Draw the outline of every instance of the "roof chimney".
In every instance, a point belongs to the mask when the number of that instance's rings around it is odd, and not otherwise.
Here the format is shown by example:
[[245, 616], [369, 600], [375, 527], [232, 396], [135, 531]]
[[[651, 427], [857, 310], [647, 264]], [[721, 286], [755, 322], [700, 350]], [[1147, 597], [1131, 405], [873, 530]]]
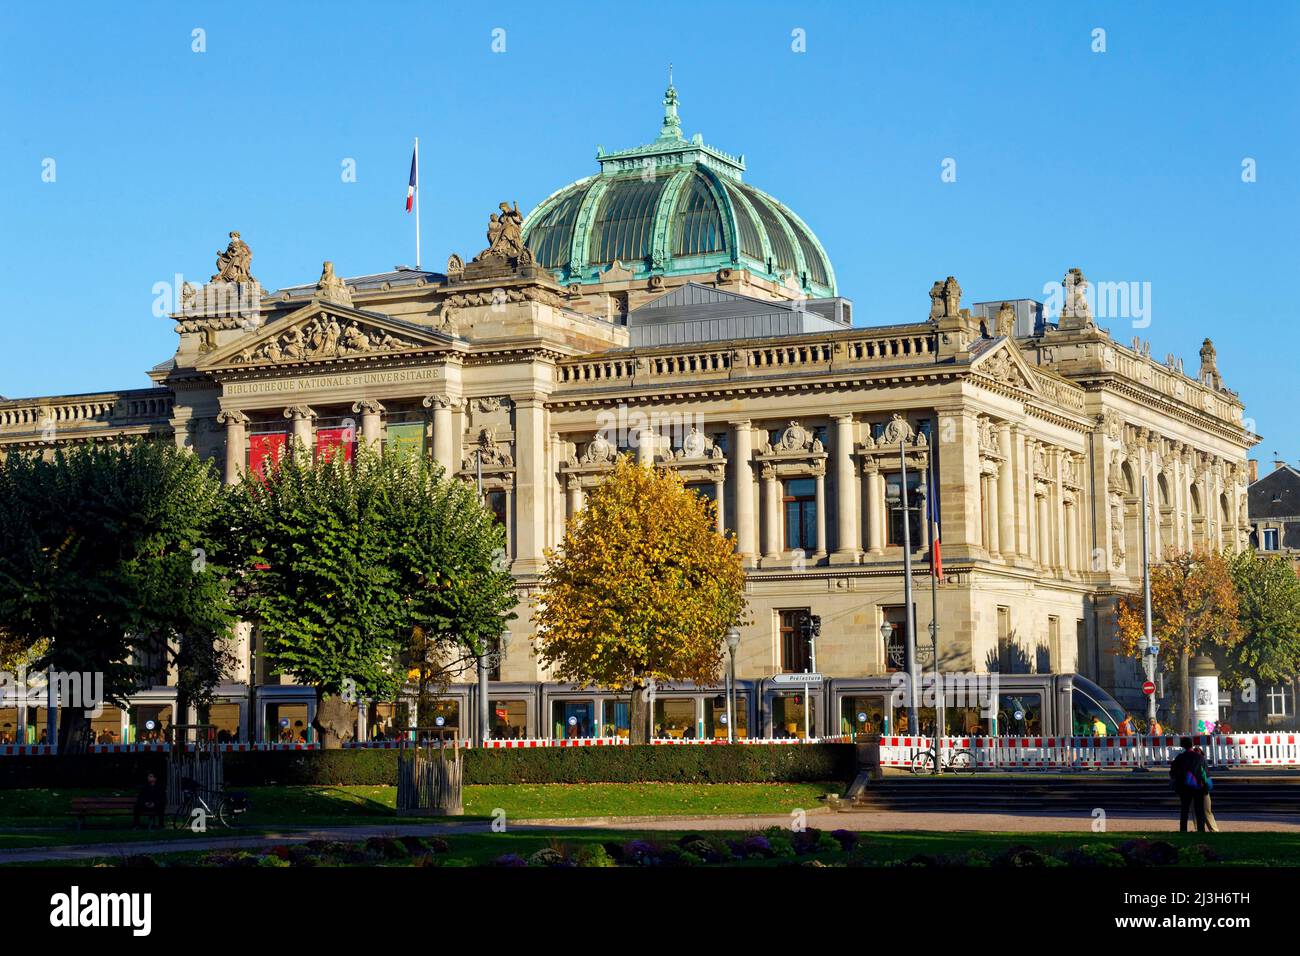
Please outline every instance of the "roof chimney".
[[1275, 451], [1274, 453], [1275, 457], [1273, 463], [1274, 467], [1274, 471], [1280, 469], [1286, 465], [1285, 461], [1281, 459], [1279, 453]]
[[1249, 483], [1252, 484], [1258, 480], [1258, 459], [1249, 459], [1247, 463], [1248, 465], [1248, 475]]

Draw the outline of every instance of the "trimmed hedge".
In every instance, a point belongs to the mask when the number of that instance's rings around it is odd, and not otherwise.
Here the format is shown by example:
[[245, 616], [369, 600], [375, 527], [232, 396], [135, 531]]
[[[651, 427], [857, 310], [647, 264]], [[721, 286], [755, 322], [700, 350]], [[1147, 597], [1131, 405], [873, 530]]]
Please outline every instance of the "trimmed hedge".
[[[851, 744], [816, 744], [808, 745], [749, 745], [637, 746], [476, 750], [464, 752], [466, 784], [630, 783], [645, 782], [700, 783], [851, 781], [857, 771], [856, 748]], [[223, 755], [226, 786], [291, 785], [395, 785], [397, 752], [393, 750], [350, 750], [235, 752]], [[167, 757], [162, 754], [100, 754], [92, 755], [0, 758], [0, 788], [68, 787], [139, 788], [148, 770], [163, 774]]]

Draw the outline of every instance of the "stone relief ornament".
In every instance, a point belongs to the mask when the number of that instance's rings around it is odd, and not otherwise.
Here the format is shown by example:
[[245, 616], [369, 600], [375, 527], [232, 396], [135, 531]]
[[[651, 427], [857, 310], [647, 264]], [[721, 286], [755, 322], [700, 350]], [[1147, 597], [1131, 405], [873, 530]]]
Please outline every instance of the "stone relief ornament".
[[823, 453], [824, 448], [820, 440], [815, 437], [814, 433], [804, 427], [796, 421], [791, 421], [783, 431], [775, 448], [770, 442], [765, 445], [765, 454], [791, 454], [804, 453], [819, 454]]
[[869, 432], [863, 443], [864, 448], [871, 449], [882, 447], [896, 446], [902, 443], [917, 446], [924, 446], [927, 442], [924, 434], [916, 432], [913, 428], [900, 413], [893, 413], [890, 420], [883, 426], [880, 437], [876, 439]]
[[690, 431], [683, 439], [682, 446], [676, 453], [674, 457], [679, 460], [686, 459], [713, 458], [723, 458], [722, 450], [715, 445], [714, 441], [693, 425]]
[[234, 359], [234, 364], [245, 364], [258, 361], [272, 362], [336, 357], [358, 354], [391, 351], [418, 347], [416, 343], [395, 337], [385, 330], [374, 328], [363, 328], [355, 319], [342, 326], [334, 316], [319, 315], [300, 326], [295, 326], [256, 347], [249, 346]]
[[988, 375], [997, 381], [1018, 388], [1026, 388], [1028, 383], [1018, 367], [1006, 349], [1002, 349], [984, 363], [983, 368]]
[[462, 257], [453, 252], [448, 258], [446, 266], [446, 274], [451, 277], [460, 275], [464, 270], [464, 263]]
[[986, 416], [980, 415], [977, 419], [978, 444], [981, 452], [995, 454], [999, 451], [993, 421]]
[[326, 260], [323, 264], [321, 276], [316, 286], [317, 297], [323, 300], [348, 306], [352, 306], [352, 294], [345, 282], [335, 274], [332, 261]]
[[503, 445], [498, 444], [489, 428], [483, 427], [480, 431], [476, 442], [468, 448], [462, 459], [462, 470], [474, 470], [481, 461], [483, 468], [503, 468], [514, 467], [513, 457]]
[[476, 403], [477, 408], [481, 413], [490, 414], [509, 406], [509, 398], [491, 396], [479, 398]]
[[211, 282], [252, 283], [256, 281], [250, 273], [252, 253], [247, 244], [242, 241], [239, 231], [231, 231], [229, 235], [230, 241], [225, 251], [218, 253], [216, 263], [217, 271], [211, 278]]
[[587, 445], [581, 459], [582, 464], [597, 465], [612, 464], [617, 456], [617, 450], [614, 445], [598, 432]]
[[1123, 494], [1126, 490], [1122, 472], [1123, 458], [1118, 450], [1112, 450], [1107, 475], [1107, 487], [1110, 492], [1116, 494]]
[[1126, 554], [1124, 539], [1124, 515], [1123, 504], [1121, 495], [1112, 492], [1110, 496], [1111, 509], [1110, 532], [1112, 566], [1117, 569], [1124, 567]]

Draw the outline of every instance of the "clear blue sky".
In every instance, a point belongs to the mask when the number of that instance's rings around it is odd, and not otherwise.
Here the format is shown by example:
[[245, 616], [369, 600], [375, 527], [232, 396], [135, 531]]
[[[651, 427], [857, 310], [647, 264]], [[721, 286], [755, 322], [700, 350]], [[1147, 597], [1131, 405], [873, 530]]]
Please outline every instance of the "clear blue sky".
[[[1196, 3], [750, 4], [728, 8], [660, 0], [649, 4], [185, 3], [78, 4], [6, 3], [0, 10], [0, 330], [0, 393], [12, 397], [148, 385], [143, 370], [175, 351], [171, 323], [152, 316], [153, 285], [178, 273], [203, 282], [232, 228], [254, 249], [254, 272], [268, 288], [314, 280], [327, 256], [348, 276], [413, 262], [412, 225], [403, 208], [412, 136], [421, 137], [424, 266], [440, 269], [450, 251], [472, 254], [482, 247], [487, 214], [504, 198], [529, 209], [556, 188], [596, 170], [593, 151], [638, 145], [657, 134], [667, 62], [673, 61], [685, 131], [748, 160], [747, 180], [788, 202], [820, 235], [860, 325], [923, 319], [932, 281], [954, 273], [971, 301], [1032, 295], [1076, 264], [1092, 279], [1151, 283], [1151, 354], [1179, 353], [1194, 374], [1201, 338], [1214, 337], [1222, 370], [1264, 439], [1254, 455], [1300, 461], [1300, 417], [1295, 411], [1297, 241], [1300, 212], [1300, 5]], [[1127, 320], [1102, 322], [1125, 344], [1136, 334]], [[941, 182], [943, 159], [956, 159], [957, 182]], [[1240, 180], [1245, 157], [1257, 161], [1257, 182]], [[193, 29], [206, 30], [206, 53], [191, 52]], [[357, 182], [343, 183], [341, 163], [356, 160]], [[1093, 53], [1093, 29], [1105, 29], [1106, 53]], [[41, 182], [44, 159], [55, 159], [56, 182]], [[805, 30], [806, 53], [792, 52], [793, 30]], [[505, 29], [505, 53], [493, 53], [493, 29]]]

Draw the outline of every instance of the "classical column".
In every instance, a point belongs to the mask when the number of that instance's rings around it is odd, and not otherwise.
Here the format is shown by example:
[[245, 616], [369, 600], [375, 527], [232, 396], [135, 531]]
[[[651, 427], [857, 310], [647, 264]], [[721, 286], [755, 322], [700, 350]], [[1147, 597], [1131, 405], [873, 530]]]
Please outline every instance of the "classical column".
[[1045, 568], [1050, 568], [1052, 564], [1049, 535], [1049, 524], [1048, 520], [1049, 504], [1046, 493], [1036, 495], [1037, 515], [1037, 525], [1039, 564]]
[[352, 408], [353, 414], [361, 414], [360, 440], [369, 448], [378, 450], [382, 436], [382, 414], [385, 410], [383, 405], [377, 400], [362, 400], [353, 404]]
[[568, 519], [572, 520], [581, 509], [583, 505], [583, 494], [580, 482], [578, 478], [574, 477], [568, 480], [567, 487], [567, 500], [568, 504], [567, 515]]
[[641, 427], [637, 433], [637, 443], [636, 456], [638, 464], [644, 467], [649, 467], [653, 465], [657, 435], [648, 425]]
[[217, 414], [217, 421], [226, 426], [224, 480], [226, 484], [237, 484], [245, 467], [246, 445], [246, 427], [250, 421], [247, 415], [235, 409], [224, 409]]
[[718, 534], [725, 534], [725, 502], [724, 498], [725, 484], [722, 470], [720, 466], [714, 480], [715, 526]]
[[990, 512], [988, 522], [988, 551], [991, 556], [997, 556], [1001, 550], [1000, 545], [1001, 515], [999, 514], [1000, 498], [999, 488], [1000, 484], [996, 469], [998, 465], [994, 463], [994, 470], [986, 478], [988, 488], [984, 498]]
[[757, 554], [757, 542], [753, 487], [752, 446], [752, 431], [750, 420], [731, 421], [732, 431], [735, 507], [737, 543], [737, 551], [742, 557], [752, 562]]
[[879, 555], [884, 551], [884, 512], [885, 508], [884, 491], [885, 482], [875, 458], [869, 458], [864, 464], [864, 471], [866, 478], [868, 505], [867, 509], [868, 527], [868, 549], [870, 554]]
[[999, 467], [998, 494], [998, 539], [1002, 555], [1007, 558], [1012, 558], [1016, 552], [1015, 529], [1014, 525], [1015, 509], [1014, 500], [1015, 490], [1014, 463], [1011, 430], [1009, 424], [1003, 423], [998, 428], [997, 438], [999, 450], [1003, 460]]
[[1077, 509], [1071, 501], [1064, 502], [1065, 550], [1064, 569], [1073, 574], [1076, 570], [1076, 561], [1077, 535], [1075, 522]]
[[526, 397], [515, 400], [514, 416], [517, 475], [515, 486], [516, 570], [525, 574], [539, 572], [544, 561], [545, 509], [546, 407], [541, 397]]
[[312, 423], [316, 416], [315, 411], [306, 405], [296, 405], [285, 408], [284, 417], [291, 420], [291, 439], [294, 453], [303, 452], [310, 458], [312, 451]]
[[825, 478], [824, 470], [815, 475], [816, 538], [816, 549], [815, 556], [819, 558], [827, 555], [825, 507]]
[[[858, 508], [859, 492], [853, 464], [854, 442], [854, 420], [851, 414], [833, 416], [834, 432], [832, 444], [837, 504], [837, 545], [831, 563], [857, 563], [860, 553]], [[818, 518], [821, 523], [823, 508], [819, 501], [818, 508]], [[824, 541], [819, 541], [819, 548], [824, 549]]]
[[764, 509], [763, 521], [764, 541], [763, 557], [778, 558], [782, 555], [779, 486], [774, 466], [769, 463], [763, 466], [761, 475], [763, 483]]
[[433, 455], [436, 462], [441, 463], [448, 473], [456, 472], [459, 464], [455, 461], [453, 411], [459, 401], [446, 394], [436, 393], [424, 397], [422, 404], [432, 410], [433, 438]]

